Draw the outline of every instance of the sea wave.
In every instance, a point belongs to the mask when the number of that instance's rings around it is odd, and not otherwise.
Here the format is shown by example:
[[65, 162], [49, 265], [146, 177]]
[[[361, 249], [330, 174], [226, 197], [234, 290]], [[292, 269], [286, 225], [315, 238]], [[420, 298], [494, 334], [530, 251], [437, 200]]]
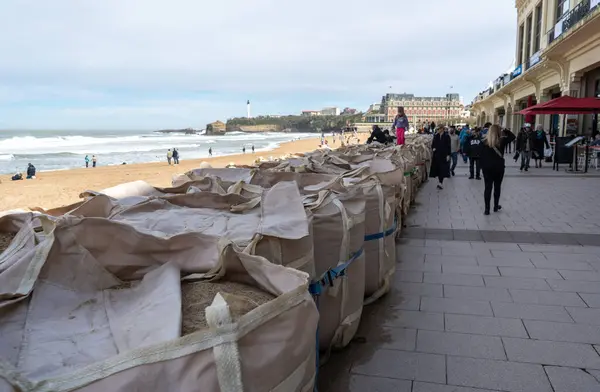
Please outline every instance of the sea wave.
[[13, 159], [14, 159], [14, 155], [12, 154], [0, 154], [0, 161], [9, 161]]

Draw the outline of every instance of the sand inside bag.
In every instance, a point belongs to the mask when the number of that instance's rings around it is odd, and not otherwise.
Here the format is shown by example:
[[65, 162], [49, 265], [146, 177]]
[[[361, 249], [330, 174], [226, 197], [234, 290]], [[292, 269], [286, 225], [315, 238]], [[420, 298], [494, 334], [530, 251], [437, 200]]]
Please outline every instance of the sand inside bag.
[[273, 300], [275, 296], [258, 288], [240, 283], [230, 282], [222, 281], [224, 282], [191, 282], [182, 284], [182, 335], [186, 335], [208, 327], [205, 316], [205, 308], [211, 305], [216, 294], [220, 292], [228, 304], [233, 320], [236, 321], [242, 316], [261, 305]]
[[16, 236], [16, 233], [10, 233], [0, 232], [0, 254], [4, 252], [9, 246], [12, 241]]

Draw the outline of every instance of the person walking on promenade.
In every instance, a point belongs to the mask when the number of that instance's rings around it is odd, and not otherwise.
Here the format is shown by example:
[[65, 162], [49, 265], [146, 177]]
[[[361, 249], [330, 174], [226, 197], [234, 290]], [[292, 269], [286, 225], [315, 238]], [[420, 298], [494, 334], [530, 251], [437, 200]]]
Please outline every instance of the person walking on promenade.
[[409, 129], [409, 122], [404, 110], [401, 106], [397, 108], [398, 113], [395, 118], [393, 124], [393, 128], [396, 132], [396, 139], [397, 145], [405, 145], [405, 134]]
[[545, 159], [544, 150], [550, 148], [546, 133], [543, 128], [541, 124], [536, 125], [536, 130], [534, 134], [534, 142], [533, 157], [535, 161], [536, 168], [542, 168], [542, 163]]
[[456, 131], [454, 127], [453, 126], [450, 130], [449, 134], [451, 142], [451, 155], [452, 165], [450, 169], [451, 176], [455, 176], [455, 169], [457, 165], [458, 157], [458, 152], [460, 148], [460, 139], [458, 135], [457, 136]]
[[480, 133], [479, 128], [475, 128], [471, 134], [467, 139], [467, 153], [469, 157], [469, 166], [470, 174], [469, 179], [474, 179], [481, 180], [480, 169], [480, 156], [482, 137]]
[[[513, 143], [511, 142], [512, 143], [508, 143], [506, 147], [507, 147], [505, 153], [512, 154], [512, 147]], [[502, 136], [506, 136], [509, 131], [510, 133], [510, 129], [506, 128], [502, 130]]]
[[471, 131], [469, 129], [467, 125], [465, 125], [462, 129], [459, 135], [460, 141], [460, 145], [461, 153], [463, 160], [464, 163], [466, 164], [468, 160], [467, 149], [467, 143], [466, 145], [467, 140], [470, 135]]
[[516, 143], [516, 150], [520, 153], [521, 161], [520, 170], [523, 171], [523, 170], [528, 171], [532, 154], [532, 150], [534, 145], [534, 134], [531, 130], [531, 125], [527, 123], [520, 131], [517, 136]]
[[511, 143], [515, 140], [515, 135], [508, 130], [501, 132], [500, 126], [495, 124], [490, 127], [486, 136], [483, 140], [481, 147], [481, 164], [485, 183], [484, 196], [485, 208], [484, 212], [485, 216], [490, 214], [490, 204], [492, 192], [492, 187], [494, 192], [494, 204], [493, 211], [496, 212], [502, 208], [499, 203], [501, 192], [501, 187], [505, 170], [505, 166], [504, 151], [507, 145]]
[[432, 145], [432, 159], [430, 171], [430, 177], [434, 178], [438, 177], [438, 182], [437, 189], [443, 189], [443, 179], [450, 177], [450, 168], [449, 164], [451, 153], [451, 140], [449, 135], [445, 132], [443, 127], [440, 127], [437, 131], [433, 138]]

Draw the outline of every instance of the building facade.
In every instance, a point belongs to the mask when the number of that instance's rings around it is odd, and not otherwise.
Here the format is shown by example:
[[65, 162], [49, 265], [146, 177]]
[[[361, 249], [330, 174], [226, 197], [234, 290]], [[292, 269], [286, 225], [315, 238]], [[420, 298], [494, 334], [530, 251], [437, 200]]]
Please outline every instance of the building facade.
[[[515, 55], [516, 65], [512, 72], [501, 75], [493, 81], [491, 86], [476, 96], [471, 109], [480, 125], [486, 122], [498, 123], [515, 131], [523, 125], [525, 119], [516, 113], [527, 107], [565, 95], [577, 97], [600, 97], [600, 0], [516, 0], [517, 16], [517, 34]], [[552, 134], [563, 135], [567, 133], [592, 134], [598, 132], [598, 115], [588, 115], [539, 115], [527, 120], [540, 124]]]
[[328, 108], [324, 108], [320, 111], [321, 113], [321, 115], [328, 116], [336, 116], [340, 115], [341, 111], [338, 107], [326, 107]]
[[407, 94], [387, 94], [383, 96], [379, 112], [384, 115], [384, 121], [391, 122], [397, 114], [397, 108], [401, 106], [412, 124], [428, 123], [433, 121], [438, 123], [448, 119], [460, 117], [463, 107], [460, 101], [459, 94], [448, 94], [442, 97], [418, 97], [413, 94]]

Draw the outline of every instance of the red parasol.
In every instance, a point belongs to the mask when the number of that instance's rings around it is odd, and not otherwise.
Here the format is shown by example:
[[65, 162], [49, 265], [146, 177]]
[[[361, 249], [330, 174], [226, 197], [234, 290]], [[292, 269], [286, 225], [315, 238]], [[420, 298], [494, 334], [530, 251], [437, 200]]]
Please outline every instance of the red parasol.
[[530, 107], [522, 110], [517, 113], [524, 115], [547, 114], [592, 114], [600, 112], [600, 99], [592, 97], [584, 98], [577, 98], [569, 96], [561, 96], [561, 97], [536, 105]]

